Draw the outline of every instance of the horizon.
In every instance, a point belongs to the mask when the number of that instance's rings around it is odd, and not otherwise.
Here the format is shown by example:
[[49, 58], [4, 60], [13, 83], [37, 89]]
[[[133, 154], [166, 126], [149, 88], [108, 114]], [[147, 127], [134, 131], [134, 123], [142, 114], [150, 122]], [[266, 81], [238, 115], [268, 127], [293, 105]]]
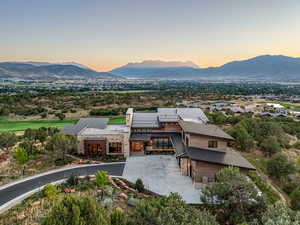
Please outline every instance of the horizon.
[[290, 0], [283, 3], [279, 0], [270, 1], [266, 0], [254, 0], [250, 2], [242, 2], [237, 0], [223, 1], [203, 1], [192, 0], [188, 2], [167, 0], [163, 2], [157, 0], [151, 1], [129, 1], [109, 2], [98, 0], [92, 0], [87, 3], [79, 0], [74, 0], [71, 5], [67, 0], [43, 2], [36, 0], [21, 1], [13, 0], [4, 0], [1, 5], [0, 14], [0, 28], [3, 32], [0, 38], [0, 46], [1, 52], [0, 61], [37, 61], [53, 63], [58, 62], [74, 62], [85, 65], [97, 71], [109, 71], [115, 68], [134, 62], [139, 62], [147, 60], [176, 61], [191, 61], [201, 68], [214, 67], [222, 65], [228, 62], [241, 60], [267, 54], [274, 55], [287, 55], [291, 57], [300, 57], [300, 46], [299, 42], [300, 30], [299, 20], [300, 2], [295, 0]]
[[234, 60], [226, 62], [220, 65], [210, 66], [206, 67], [202, 67], [196, 63], [192, 61], [188, 60], [180, 61], [174, 61], [155, 59], [147, 59], [137, 62], [128, 62], [125, 64], [117, 66], [109, 70], [105, 71], [98, 71], [91, 67], [85, 64], [84, 64], [74, 61], [66, 62], [68, 61], [56, 62], [36, 61], [0, 61], [0, 63], [25, 63], [23, 64], [29, 63], [27, 64], [34, 63], [42, 63], [61, 64], [79, 64], [88, 68], [94, 70], [98, 72], [109, 72], [113, 70], [121, 67], [126, 66], [129, 64], [137, 64], [151, 61], [154, 62], [173, 63], [182, 63], [189, 62], [194, 64], [198, 67], [195, 68], [204, 69], [211, 67], [220, 67], [228, 63], [234, 62], [237, 61], [243, 61], [251, 59], [258, 57], [265, 56], [280, 56], [292, 58], [296, 58], [300, 59], [300, 57], [289, 56], [280, 54], [279, 55], [263, 54], [264, 55], [259, 55], [249, 58], [243, 58], [238, 60]]

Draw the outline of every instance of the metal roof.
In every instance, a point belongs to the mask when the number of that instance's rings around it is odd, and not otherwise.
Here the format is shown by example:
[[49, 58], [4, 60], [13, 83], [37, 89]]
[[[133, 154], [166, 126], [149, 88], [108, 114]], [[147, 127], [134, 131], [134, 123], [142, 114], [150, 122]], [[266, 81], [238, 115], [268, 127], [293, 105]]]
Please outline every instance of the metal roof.
[[216, 125], [208, 124], [203, 124], [191, 122], [183, 121], [179, 121], [179, 123], [184, 131], [188, 133], [192, 133], [197, 134], [214, 137], [222, 138], [232, 140], [234, 140], [234, 138], [232, 137], [217, 126]]
[[108, 120], [110, 119], [106, 118], [80, 118], [80, 119], [76, 124], [72, 125], [67, 125], [63, 128], [62, 133], [76, 135], [82, 130], [85, 128], [89, 128], [104, 129], [106, 128]]
[[160, 126], [158, 120], [158, 114], [156, 113], [134, 113], [133, 115], [132, 128], [159, 128]]

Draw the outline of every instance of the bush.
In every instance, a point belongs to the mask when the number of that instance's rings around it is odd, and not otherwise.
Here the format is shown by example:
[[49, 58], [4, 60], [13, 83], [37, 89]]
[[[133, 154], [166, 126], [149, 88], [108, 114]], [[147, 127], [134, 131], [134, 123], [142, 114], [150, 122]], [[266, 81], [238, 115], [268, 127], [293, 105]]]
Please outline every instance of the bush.
[[46, 197], [50, 200], [56, 200], [58, 196], [57, 194], [59, 193], [59, 192], [56, 186], [52, 184], [47, 184], [44, 188], [43, 192]]
[[139, 192], [143, 192], [144, 190], [144, 185], [142, 179], [138, 178], [135, 183], [135, 189], [139, 191]]
[[295, 189], [291, 194], [290, 196], [291, 200], [291, 205], [292, 209], [296, 210], [300, 210], [300, 189]]
[[274, 158], [267, 161], [267, 171], [270, 176], [277, 179], [281, 179], [286, 177], [290, 174], [294, 173], [296, 169], [294, 163], [289, 161], [287, 157], [285, 155], [281, 154], [277, 154]]
[[52, 208], [50, 213], [45, 219], [41, 225], [109, 225], [109, 220], [105, 214], [104, 209], [95, 201], [88, 197], [77, 197], [70, 195], [66, 195], [63, 200], [58, 203]]
[[79, 184], [79, 178], [77, 176], [73, 175], [72, 175], [67, 179], [66, 183], [70, 186], [73, 187]]
[[116, 209], [112, 211], [109, 216], [110, 218], [110, 225], [128, 225], [133, 223], [129, 220], [129, 219], [126, 213], [121, 209]]

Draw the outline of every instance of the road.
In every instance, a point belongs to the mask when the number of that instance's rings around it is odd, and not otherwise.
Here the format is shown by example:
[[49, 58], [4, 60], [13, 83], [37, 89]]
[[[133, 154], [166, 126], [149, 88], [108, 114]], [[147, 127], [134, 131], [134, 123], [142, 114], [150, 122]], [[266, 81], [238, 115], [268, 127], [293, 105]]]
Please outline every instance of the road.
[[92, 175], [99, 171], [99, 170], [103, 170], [108, 171], [109, 175], [118, 176], [122, 176], [123, 171], [124, 169], [125, 163], [114, 163], [110, 164], [103, 164], [88, 166], [84, 167], [72, 168], [43, 175], [38, 177], [34, 177], [31, 179], [20, 182], [13, 185], [0, 190], [0, 207], [12, 200], [28, 192], [43, 186], [43, 185], [64, 179], [68, 178], [71, 175], [81, 176]]

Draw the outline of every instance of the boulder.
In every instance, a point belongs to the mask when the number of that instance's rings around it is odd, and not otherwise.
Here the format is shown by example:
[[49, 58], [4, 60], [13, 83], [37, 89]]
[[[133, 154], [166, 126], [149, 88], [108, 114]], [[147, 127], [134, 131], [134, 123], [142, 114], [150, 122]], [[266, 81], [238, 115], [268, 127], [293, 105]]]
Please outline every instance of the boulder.
[[118, 197], [123, 198], [121, 199], [127, 200], [128, 199], [128, 195], [122, 192], [118, 194]]
[[128, 205], [131, 206], [136, 207], [139, 202], [139, 199], [133, 198], [129, 198], [127, 202]]

